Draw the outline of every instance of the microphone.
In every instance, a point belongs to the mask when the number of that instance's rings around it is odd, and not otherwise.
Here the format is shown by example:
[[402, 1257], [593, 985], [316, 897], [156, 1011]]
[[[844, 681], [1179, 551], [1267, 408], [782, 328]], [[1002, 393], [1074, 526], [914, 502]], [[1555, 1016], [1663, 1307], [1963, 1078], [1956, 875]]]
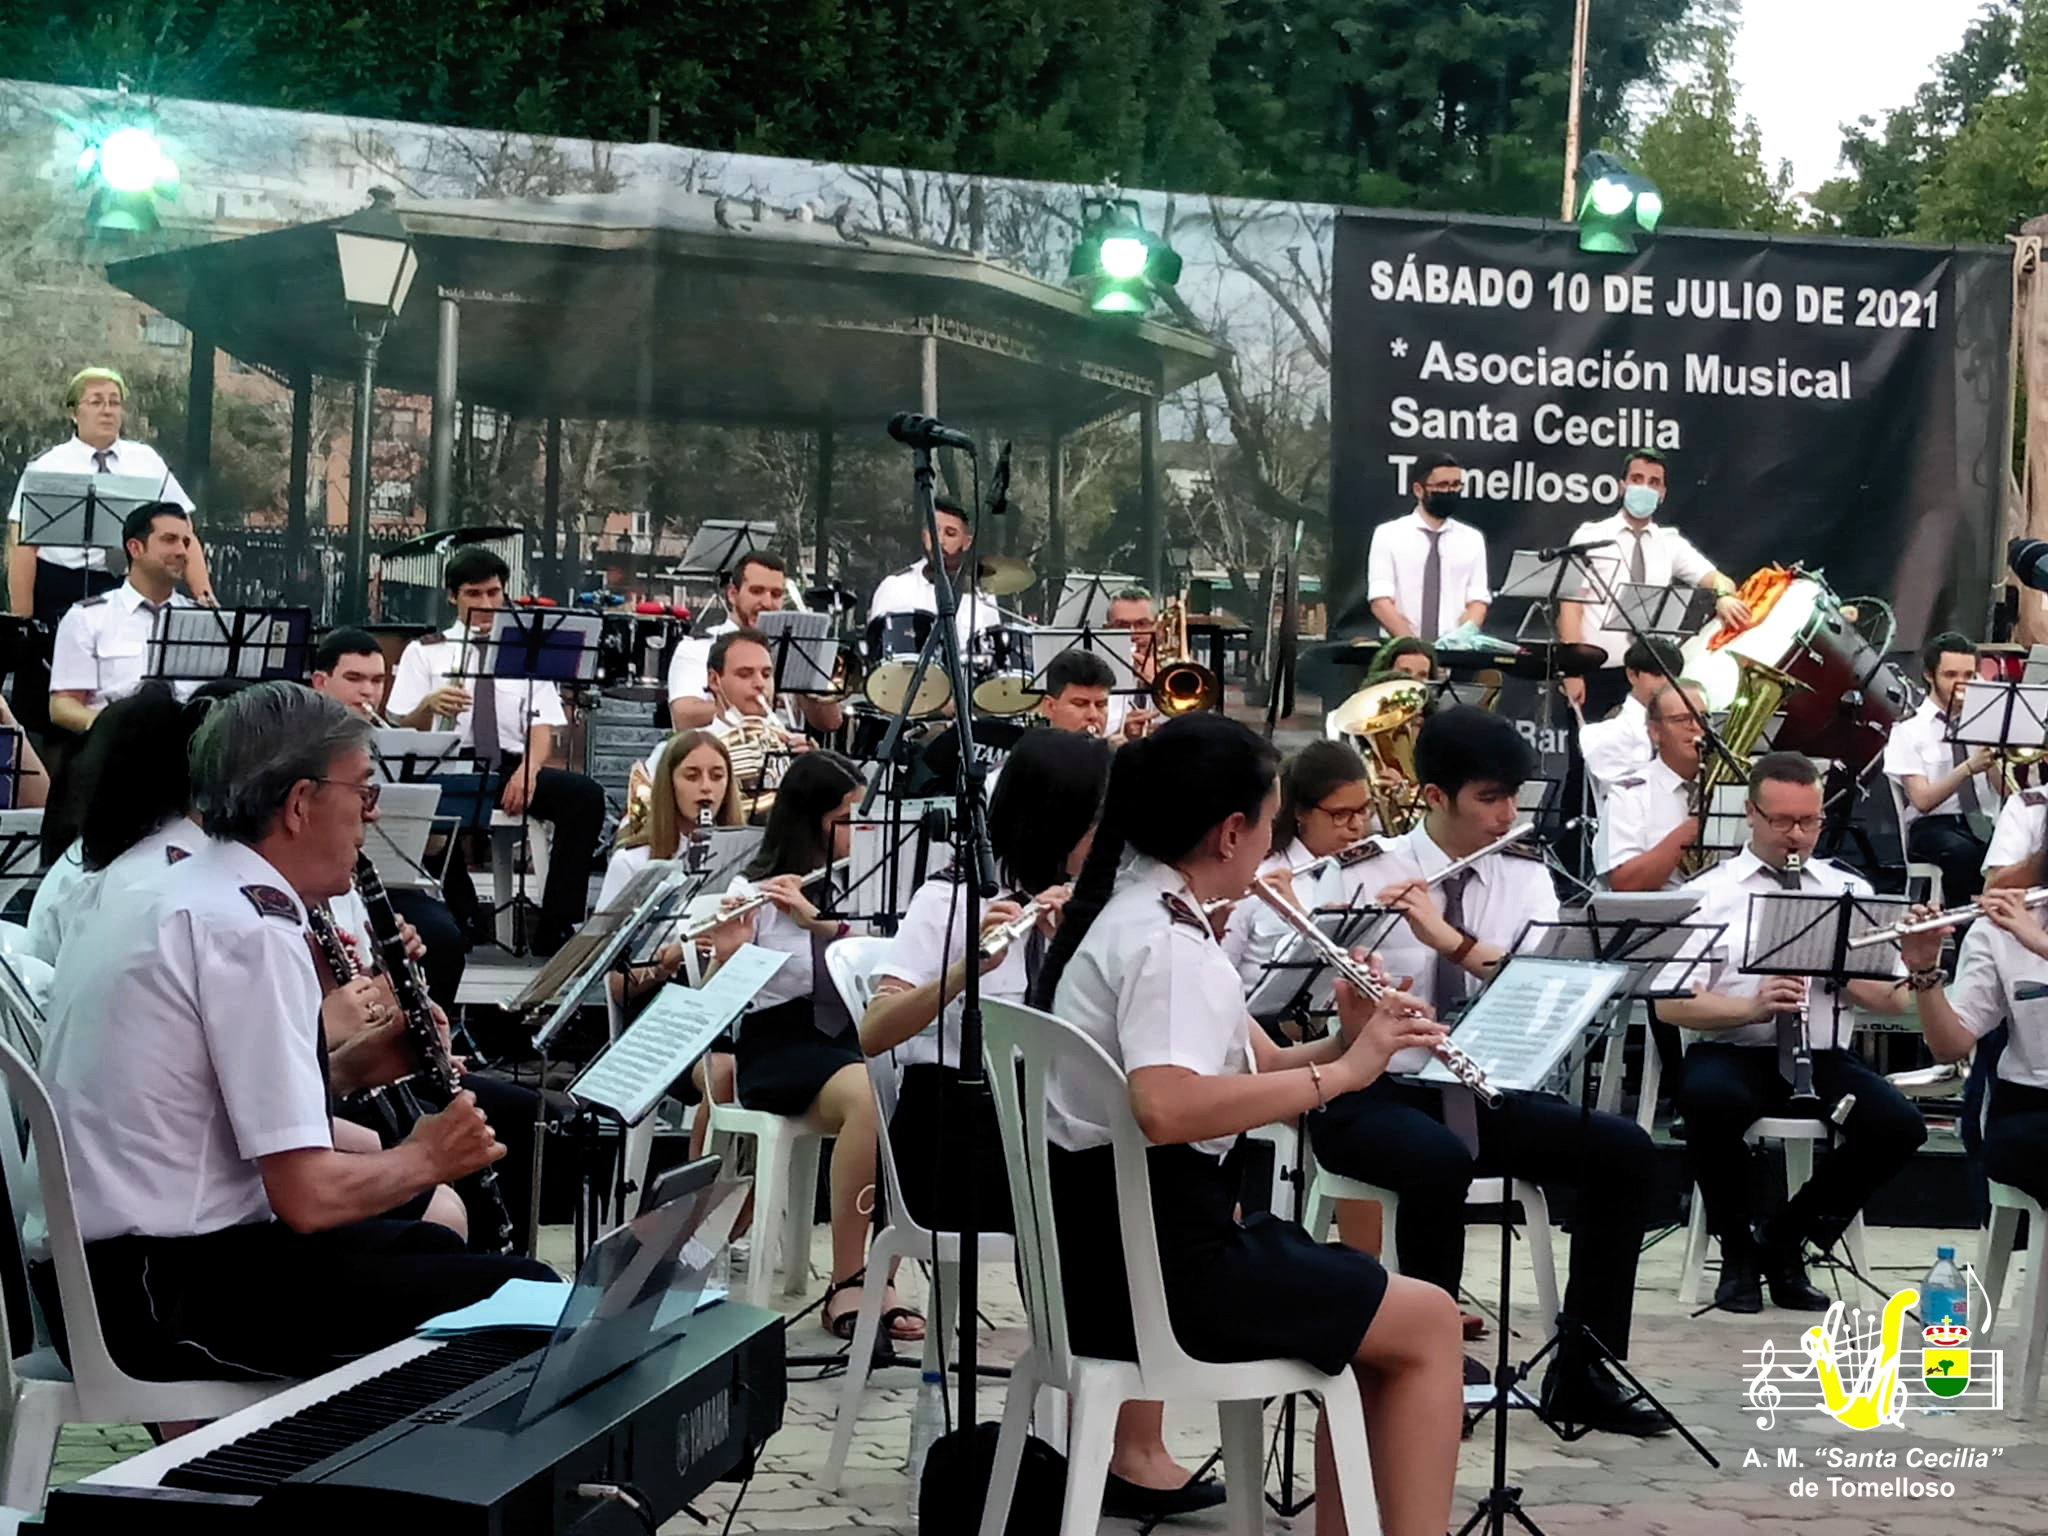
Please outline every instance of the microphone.
[[1539, 560], [1546, 563], [1570, 556], [1616, 545], [1618, 541], [1614, 539], [1606, 539], [1550, 548], [1543, 548], [1538, 551]]
[[2048, 591], [2048, 541], [2030, 538], [2016, 538], [2009, 541], [2007, 548], [2007, 562], [2014, 576], [2025, 586], [2038, 590]]
[[951, 447], [975, 456], [977, 450], [974, 439], [967, 433], [947, 426], [936, 418], [900, 411], [889, 419], [887, 430], [889, 435], [904, 445], [928, 450], [940, 447]]

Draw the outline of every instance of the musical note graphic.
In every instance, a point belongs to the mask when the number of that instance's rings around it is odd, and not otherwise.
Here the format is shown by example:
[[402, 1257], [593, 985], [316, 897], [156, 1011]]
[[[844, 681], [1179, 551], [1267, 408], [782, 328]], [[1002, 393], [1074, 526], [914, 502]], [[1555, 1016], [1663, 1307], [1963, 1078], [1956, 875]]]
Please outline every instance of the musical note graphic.
[[1749, 1407], [1763, 1409], [1756, 1422], [1761, 1430], [1774, 1428], [1777, 1409], [1782, 1400], [1782, 1394], [1777, 1386], [1769, 1380], [1776, 1358], [1774, 1342], [1766, 1339], [1761, 1352], [1761, 1362], [1756, 1375], [1750, 1382], [1746, 1399]]

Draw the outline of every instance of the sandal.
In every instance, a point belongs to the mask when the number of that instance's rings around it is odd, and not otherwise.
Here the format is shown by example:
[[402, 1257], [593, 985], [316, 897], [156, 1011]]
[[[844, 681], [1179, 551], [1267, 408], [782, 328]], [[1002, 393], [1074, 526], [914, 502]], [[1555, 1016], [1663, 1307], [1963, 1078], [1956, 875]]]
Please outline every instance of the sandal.
[[[851, 1343], [857, 1329], [859, 1310], [857, 1306], [835, 1315], [829, 1313], [831, 1301], [844, 1290], [862, 1288], [867, 1280], [864, 1268], [844, 1280], [830, 1284], [822, 1300], [820, 1316], [822, 1326], [837, 1339]], [[925, 1318], [917, 1310], [900, 1306], [886, 1309], [879, 1318], [881, 1336], [892, 1342], [921, 1342], [925, 1335]], [[915, 1332], [910, 1330], [910, 1324], [915, 1324]]]

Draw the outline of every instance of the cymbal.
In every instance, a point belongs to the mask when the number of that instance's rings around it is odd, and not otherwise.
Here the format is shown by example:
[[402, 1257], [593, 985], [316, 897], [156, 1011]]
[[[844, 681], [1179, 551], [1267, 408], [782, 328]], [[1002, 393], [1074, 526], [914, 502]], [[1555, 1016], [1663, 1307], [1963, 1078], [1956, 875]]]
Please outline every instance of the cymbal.
[[984, 556], [978, 562], [976, 574], [977, 589], [985, 595], [996, 597], [1012, 595], [1026, 590], [1036, 583], [1037, 577], [1029, 563], [1021, 559], [1001, 556]]

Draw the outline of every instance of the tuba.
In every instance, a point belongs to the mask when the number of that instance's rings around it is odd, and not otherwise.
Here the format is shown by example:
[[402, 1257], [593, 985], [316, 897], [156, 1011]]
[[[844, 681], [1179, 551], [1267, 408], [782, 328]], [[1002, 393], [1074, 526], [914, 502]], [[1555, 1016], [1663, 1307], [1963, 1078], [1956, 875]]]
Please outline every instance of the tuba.
[[1421, 815], [1422, 806], [1414, 760], [1415, 746], [1430, 699], [1430, 686], [1421, 680], [1404, 676], [1365, 686], [1337, 707], [1328, 717], [1326, 735], [1354, 746], [1365, 760], [1369, 769], [1368, 790], [1381, 833], [1391, 837], [1410, 830]]
[[1214, 672], [1188, 658], [1186, 593], [1182, 594], [1164, 608], [1157, 621], [1152, 692], [1153, 703], [1161, 716], [1168, 718], [1220, 708], [1223, 697], [1222, 683]]
[[[1744, 781], [1751, 756], [1765, 729], [1781, 708], [1786, 692], [1805, 686], [1782, 670], [1738, 653], [1733, 658], [1740, 672], [1740, 685], [1720, 732], [1728, 755], [1703, 749], [1699, 769], [1691, 790], [1689, 812], [1699, 825], [1699, 838], [1682, 853], [1678, 870], [1688, 880], [1718, 862], [1716, 853], [1706, 844], [1706, 825], [1721, 787]], [[1728, 759], [1745, 766], [1739, 773]]]

